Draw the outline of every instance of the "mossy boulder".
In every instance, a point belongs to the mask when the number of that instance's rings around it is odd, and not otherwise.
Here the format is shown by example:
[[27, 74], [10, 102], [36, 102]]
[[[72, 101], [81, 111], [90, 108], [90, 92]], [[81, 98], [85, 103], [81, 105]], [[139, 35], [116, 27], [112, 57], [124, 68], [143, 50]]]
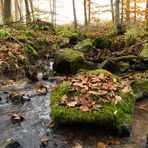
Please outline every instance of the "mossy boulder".
[[[72, 84], [72, 80], [70, 81], [71, 80], [63, 82], [58, 89], [52, 90], [51, 95], [51, 114], [53, 119], [56, 124], [61, 124], [84, 125], [88, 125], [92, 126], [93, 125], [102, 126], [106, 128], [115, 129], [117, 129], [119, 133], [125, 132], [128, 133], [129, 131], [129, 127], [131, 127], [132, 119], [132, 115], [136, 98], [136, 97], [131, 91], [127, 93], [126, 91], [126, 93], [119, 89], [119, 93], [122, 98], [122, 101], [117, 104], [116, 105], [110, 102], [107, 102], [109, 103], [103, 101], [101, 104], [101, 109], [98, 109], [97, 107], [90, 111], [85, 112], [81, 110], [79, 106], [71, 107], [64, 105], [59, 104], [59, 102], [66, 93], [68, 97], [78, 97], [82, 94], [78, 91], [74, 92], [75, 91], [71, 88]], [[98, 69], [100, 70], [95, 70], [86, 72], [86, 73], [81, 73], [81, 78], [82, 74], [85, 74], [85, 76], [91, 76], [95, 75], [100, 76], [102, 75], [112, 79], [117, 80], [118, 85], [121, 86], [122, 84], [122, 80], [121, 80], [107, 71], [102, 69]], [[98, 101], [101, 97], [100, 95], [100, 98], [96, 98], [92, 97], [89, 99], [98, 99]], [[79, 77], [79, 75], [75, 75], [74, 79], [78, 77]]]
[[73, 45], [74, 44], [77, 42], [79, 36], [78, 33], [70, 31], [71, 30], [63, 30], [65, 29], [57, 31], [56, 35], [63, 37], [65, 37], [69, 39], [69, 43]]
[[144, 61], [148, 61], [148, 43], [145, 43], [145, 44], [142, 50], [139, 55]]
[[102, 68], [107, 70], [111, 72], [116, 74], [123, 73], [129, 70], [130, 66], [130, 63], [129, 62], [125, 62], [121, 61], [120, 62], [108, 61], [104, 61], [101, 65]]
[[74, 46], [74, 49], [79, 50], [85, 52], [89, 52], [93, 50], [94, 49], [93, 44], [93, 43], [92, 39], [88, 38], [86, 39], [85, 39]]
[[93, 43], [96, 48], [105, 49], [103, 48], [110, 49], [111, 47], [112, 42], [111, 39], [109, 37], [101, 36], [103, 37], [97, 37], [94, 41]]
[[148, 96], [148, 79], [143, 79], [145, 80], [137, 80], [133, 82], [131, 86], [132, 86], [133, 92], [139, 97], [137, 98], [141, 98], [145, 96], [145, 95]]
[[68, 49], [68, 48], [56, 54], [54, 61], [53, 68], [56, 72], [63, 73], [69, 73], [74, 74], [78, 71], [76, 70], [83, 69], [92, 69], [94, 66], [92, 62], [89, 62], [85, 60], [84, 55], [83, 53], [79, 51], [75, 51], [71, 49]]

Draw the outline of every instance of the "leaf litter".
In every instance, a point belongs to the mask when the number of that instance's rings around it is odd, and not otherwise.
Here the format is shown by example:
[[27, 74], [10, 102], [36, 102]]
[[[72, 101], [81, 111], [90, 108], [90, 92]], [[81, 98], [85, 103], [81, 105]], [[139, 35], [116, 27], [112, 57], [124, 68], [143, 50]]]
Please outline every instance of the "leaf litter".
[[116, 105], [122, 102], [122, 98], [120, 95], [121, 92], [126, 93], [132, 91], [128, 84], [123, 81], [122, 81], [117, 77], [111, 75], [99, 74], [80, 74], [78, 75], [72, 79], [71, 78], [71, 83], [68, 91], [63, 95], [58, 103], [58, 105], [63, 105], [71, 108], [75, 108], [74, 107], [82, 111], [83, 112], [90, 112], [96, 110], [100, 111], [102, 108], [104, 103], [111, 103], [112, 105]]

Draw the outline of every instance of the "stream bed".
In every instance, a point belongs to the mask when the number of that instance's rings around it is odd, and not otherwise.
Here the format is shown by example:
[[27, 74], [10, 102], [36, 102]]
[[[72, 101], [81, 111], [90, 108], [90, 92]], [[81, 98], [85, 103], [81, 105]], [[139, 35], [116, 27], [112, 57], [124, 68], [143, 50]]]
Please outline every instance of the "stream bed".
[[[112, 136], [111, 134], [102, 132], [93, 127], [88, 128], [84, 127], [78, 128], [80, 127], [62, 127], [55, 129], [49, 126], [52, 120], [50, 114], [50, 87], [48, 87], [48, 93], [45, 95], [40, 95], [36, 94], [35, 89], [36, 85], [40, 84], [48, 86], [54, 86], [57, 85], [57, 81], [41, 81], [36, 84], [28, 84], [25, 80], [15, 84], [8, 87], [1, 87], [0, 94], [0, 148], [5, 148], [5, 142], [9, 139], [13, 139], [20, 143], [22, 148], [45, 148], [43, 147], [52, 148], [98, 148], [97, 144], [100, 141], [108, 141], [116, 139], [120, 141], [120, 145], [111, 145], [107, 147], [114, 148], [144, 148], [148, 147], [146, 144], [147, 143], [148, 125], [148, 113], [139, 109], [138, 105], [144, 104], [148, 104], [148, 98], [142, 100], [136, 103], [134, 113], [133, 123], [132, 127], [132, 131], [130, 137], [124, 137]], [[22, 104], [13, 104], [9, 99], [9, 92], [15, 91], [26, 94], [30, 94], [29, 99]], [[22, 115], [25, 119], [23, 122], [14, 124], [11, 120], [11, 113], [16, 113]]]

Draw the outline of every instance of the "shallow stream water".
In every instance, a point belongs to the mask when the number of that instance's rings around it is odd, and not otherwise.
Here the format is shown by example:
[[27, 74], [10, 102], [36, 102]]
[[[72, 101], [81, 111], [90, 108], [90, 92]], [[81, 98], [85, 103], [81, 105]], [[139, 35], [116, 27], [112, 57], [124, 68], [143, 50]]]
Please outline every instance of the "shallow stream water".
[[[119, 145], [113, 145], [108, 147], [123, 148], [146, 148], [146, 142], [148, 131], [148, 113], [137, 108], [139, 104], [148, 104], [148, 99], [141, 100], [136, 104], [134, 112], [133, 123], [131, 135], [130, 137], [118, 137], [114, 136], [114, 137], [109, 134], [101, 132], [93, 127], [88, 128], [70, 127], [66, 127], [55, 129], [47, 127], [51, 121], [50, 112], [50, 87], [49, 89], [49, 93], [45, 95], [37, 95], [35, 91], [36, 84], [29, 84], [25, 81], [23, 82], [17, 83], [8, 87], [2, 87], [0, 91], [0, 148], [2, 147], [5, 141], [12, 138], [20, 143], [22, 148], [42, 148], [46, 147], [51, 148], [96, 148], [99, 141], [107, 141], [117, 139], [122, 143]], [[27, 94], [30, 94], [30, 99], [21, 105], [12, 104], [9, 99], [9, 95], [5, 92], [11, 92], [16, 91]], [[10, 120], [11, 116], [14, 112], [21, 115], [26, 119], [20, 124], [15, 124]], [[38, 82], [38, 84], [42, 84], [48, 86], [53, 85], [53, 86], [57, 84], [57, 82], [53, 80], [52, 82], [44, 81]]]

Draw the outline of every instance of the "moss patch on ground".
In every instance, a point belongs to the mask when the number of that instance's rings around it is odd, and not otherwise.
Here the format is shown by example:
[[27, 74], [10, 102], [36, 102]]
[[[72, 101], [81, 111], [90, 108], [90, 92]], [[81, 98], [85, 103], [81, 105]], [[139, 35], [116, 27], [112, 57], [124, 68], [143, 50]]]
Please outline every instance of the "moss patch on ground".
[[[100, 110], [95, 110], [87, 112], [84, 112], [79, 109], [75, 107], [69, 108], [71, 107], [61, 105], [58, 103], [61, 98], [70, 90], [71, 86], [71, 81], [67, 81], [62, 84], [61, 84], [59, 88], [51, 92], [51, 114], [55, 123], [58, 124], [91, 124], [102, 125], [106, 127], [109, 127], [113, 129], [118, 129], [119, 133], [126, 129], [126, 131], [131, 124], [132, 122], [132, 115], [136, 96], [131, 92], [127, 93], [120, 92], [120, 96], [123, 98], [121, 102], [116, 105], [114, 105], [111, 103], [102, 103], [102, 109]], [[108, 75], [112, 74], [104, 70], [94, 70], [96, 71], [92, 71], [86, 72], [90, 74], [103, 73]], [[73, 93], [69, 93], [70, 96]]]

